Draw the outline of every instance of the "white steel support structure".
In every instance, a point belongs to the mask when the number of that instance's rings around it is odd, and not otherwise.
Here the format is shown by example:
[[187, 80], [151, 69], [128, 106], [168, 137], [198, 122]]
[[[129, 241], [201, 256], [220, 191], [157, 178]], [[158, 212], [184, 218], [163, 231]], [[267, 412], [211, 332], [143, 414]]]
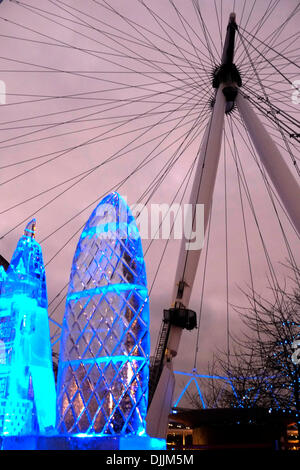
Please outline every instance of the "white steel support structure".
[[299, 186], [297, 182], [283, 158], [277, 147], [251, 106], [241, 93], [238, 93], [236, 101], [237, 106], [247, 128], [260, 159], [270, 178], [294, 226], [300, 235], [300, 201]]
[[[211, 118], [206, 128], [199, 155], [189, 202], [192, 206], [193, 223], [192, 228], [193, 233], [197, 229], [195, 213], [197, 204], [204, 204], [204, 234], [207, 228], [211, 210], [213, 194], [217, 171], [221, 147], [225, 108], [225, 98], [220, 87], [217, 91], [216, 98], [212, 113]], [[201, 249], [197, 250], [185, 250], [186, 240], [183, 238], [182, 240], [175, 278], [175, 284], [172, 296], [172, 301], [175, 305], [178, 302], [188, 308], [195, 275], [200, 257]], [[179, 288], [179, 284], [182, 280], [184, 283], [182, 294]]]
[[[217, 92], [216, 99], [211, 118], [206, 129], [199, 156], [193, 185], [190, 197], [190, 203], [193, 209], [193, 219], [192, 230], [195, 231], [195, 219], [196, 204], [204, 204], [204, 234], [207, 227], [212, 203], [212, 199], [220, 152], [225, 110], [225, 99], [220, 87]], [[172, 359], [177, 353], [182, 332], [182, 327], [172, 325], [170, 330], [167, 347], [165, 364], [147, 415], [147, 432], [150, 436], [164, 438], [166, 434], [168, 423], [168, 418], [172, 405], [174, 386], [175, 388], [175, 379], [173, 371]], [[175, 285], [171, 305], [179, 304], [187, 308], [188, 306], [200, 256], [201, 249], [186, 251], [185, 245], [187, 240], [182, 239], [180, 252], [175, 279]]]
[[[233, 62], [235, 32], [237, 28], [235, 21], [235, 13], [230, 14], [222, 56], [222, 63], [215, 73], [213, 85], [217, 89], [212, 114], [203, 137], [189, 203], [193, 206], [193, 226], [191, 230], [195, 231], [195, 213], [197, 204], [204, 204], [204, 234], [206, 233], [212, 205], [213, 194], [219, 160], [224, 122], [224, 114], [232, 110], [235, 101], [258, 153], [296, 229], [300, 232], [300, 194], [298, 185], [271, 138], [247, 101], [238, 90], [242, 83], [238, 72]], [[182, 327], [171, 325], [165, 354], [164, 365], [159, 381], [148, 411], [147, 420], [147, 431], [150, 436], [165, 438], [168, 424], [168, 416], [171, 410], [175, 380], [172, 363], [172, 358], [176, 356], [178, 349], [182, 331]], [[175, 283], [171, 303], [172, 307], [188, 309], [193, 285], [202, 249], [186, 251], [186, 242], [183, 238], [181, 246], [175, 278]]]

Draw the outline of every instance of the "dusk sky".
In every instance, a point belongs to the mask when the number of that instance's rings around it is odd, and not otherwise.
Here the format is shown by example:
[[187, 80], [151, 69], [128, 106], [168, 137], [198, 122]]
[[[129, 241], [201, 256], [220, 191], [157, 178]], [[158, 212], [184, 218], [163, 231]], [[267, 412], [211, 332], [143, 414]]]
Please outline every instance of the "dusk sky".
[[[64, 311], [64, 298], [74, 252], [83, 226], [97, 203], [109, 192], [116, 189], [130, 204], [143, 203], [150, 209], [152, 204], [188, 203], [193, 175], [189, 178], [210, 115], [213, 92], [210, 75], [219, 63], [229, 14], [235, 10], [237, 24], [241, 26], [236, 42], [235, 62], [243, 80], [243, 92], [251, 97], [253, 106], [271, 134], [295, 178], [299, 180], [299, 145], [285, 130], [298, 131], [288, 118], [299, 121], [300, 105], [292, 101], [293, 81], [299, 79], [299, 41], [300, 3], [296, 0], [246, 0], [158, 0], [35, 0], [13, 1], [5, 0], [0, 4], [1, 38], [0, 79], [6, 85], [6, 104], [0, 105], [0, 167], [1, 239], [0, 254], [9, 260], [27, 222], [34, 216], [37, 220], [37, 241], [41, 244], [46, 267], [50, 317], [60, 324]], [[284, 266], [292, 255], [299, 263], [299, 239], [281, 206], [279, 196], [264, 183], [264, 173], [236, 108], [225, 120], [225, 129], [214, 195], [210, 231], [203, 249], [189, 307], [201, 315], [198, 352], [196, 364], [199, 373], [205, 373], [214, 353], [227, 346], [227, 310], [231, 334], [238, 334], [240, 322], [234, 306], [245, 306], [246, 302], [241, 290], [249, 288], [252, 272], [254, 287], [259, 294], [269, 296], [268, 281], [270, 275], [266, 255], [270, 259], [279, 282], [283, 282], [288, 272]], [[150, 295], [151, 348], [154, 352], [164, 308], [169, 308], [181, 240], [157, 240], [143, 239]], [[191, 372], [193, 368], [197, 335], [196, 331], [184, 333], [174, 365], [175, 370]], [[274, 108], [286, 112], [264, 117], [269, 105], [264, 102], [266, 95]], [[58, 339], [59, 330], [54, 323], [50, 323], [51, 333]], [[176, 394], [182, 384], [178, 378]]]

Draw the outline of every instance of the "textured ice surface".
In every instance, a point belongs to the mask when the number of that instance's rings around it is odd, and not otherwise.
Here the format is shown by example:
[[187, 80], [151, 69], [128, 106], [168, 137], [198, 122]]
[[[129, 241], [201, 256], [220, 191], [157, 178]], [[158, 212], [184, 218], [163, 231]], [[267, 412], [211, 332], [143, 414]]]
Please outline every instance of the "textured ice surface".
[[0, 275], [0, 435], [18, 435], [45, 432], [55, 426], [56, 416], [56, 395], [53, 371], [47, 308], [46, 280], [41, 248], [32, 235], [25, 231], [25, 235], [21, 237], [14, 252], [9, 266], [6, 273], [2, 268]]
[[58, 379], [58, 427], [60, 432], [111, 435], [136, 434], [141, 435], [145, 433], [145, 420], [147, 409], [150, 343], [149, 338], [149, 312], [146, 274], [141, 242], [135, 221], [125, 201], [116, 193], [112, 193], [102, 200], [91, 215], [80, 237], [72, 264], [62, 335]]

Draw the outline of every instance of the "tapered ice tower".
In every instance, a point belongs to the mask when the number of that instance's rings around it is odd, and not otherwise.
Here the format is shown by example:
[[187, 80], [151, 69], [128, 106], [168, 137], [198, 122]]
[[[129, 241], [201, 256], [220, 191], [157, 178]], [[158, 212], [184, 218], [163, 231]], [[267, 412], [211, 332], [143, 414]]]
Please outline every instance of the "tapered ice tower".
[[147, 411], [150, 344], [149, 337], [149, 313], [146, 274], [140, 237], [133, 217], [125, 201], [116, 193], [112, 193], [102, 200], [91, 215], [80, 237], [72, 264], [61, 342], [58, 376], [58, 428], [61, 433], [81, 433], [111, 436], [138, 435], [145, 435], [145, 419]]
[[56, 415], [56, 396], [51, 351], [47, 306], [46, 280], [41, 248], [34, 238], [35, 219], [26, 226], [24, 234], [20, 239], [14, 252], [9, 266], [6, 272], [0, 266], [0, 415], [0, 436], [12, 436], [29, 435], [39, 433], [44, 434], [55, 429]]

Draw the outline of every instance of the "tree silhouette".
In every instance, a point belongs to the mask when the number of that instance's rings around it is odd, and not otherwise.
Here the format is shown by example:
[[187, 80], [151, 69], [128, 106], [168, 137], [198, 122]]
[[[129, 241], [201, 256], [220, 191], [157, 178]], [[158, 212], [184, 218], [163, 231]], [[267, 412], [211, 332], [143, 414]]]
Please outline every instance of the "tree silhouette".
[[[243, 324], [241, 336], [231, 336], [232, 341], [230, 354], [221, 351], [216, 356], [213, 362], [209, 367], [209, 375], [215, 375], [226, 376], [230, 381], [210, 380], [206, 387], [205, 398], [208, 407], [266, 408], [270, 411], [282, 411], [295, 414], [299, 431], [300, 419], [300, 277], [299, 268], [291, 267], [293, 285], [290, 292], [284, 287], [270, 285], [273, 301], [267, 300], [252, 290], [245, 293], [248, 303], [247, 308], [237, 308]], [[190, 402], [193, 406], [200, 407], [196, 396], [189, 395]]]

